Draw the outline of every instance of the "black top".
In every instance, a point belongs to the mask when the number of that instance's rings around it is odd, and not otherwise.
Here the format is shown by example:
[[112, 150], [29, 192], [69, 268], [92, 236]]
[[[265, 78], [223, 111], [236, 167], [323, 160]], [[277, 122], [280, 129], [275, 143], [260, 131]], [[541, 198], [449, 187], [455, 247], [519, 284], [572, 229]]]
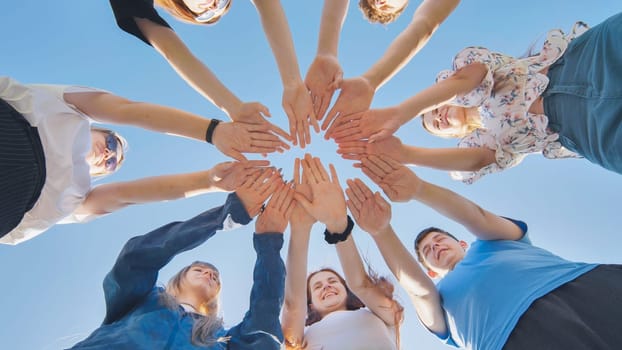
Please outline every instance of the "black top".
[[151, 45], [139, 28], [134, 18], [145, 18], [155, 23], [166, 27], [171, 28], [169, 24], [161, 17], [155, 9], [153, 0], [109, 0], [114, 13], [118, 26], [126, 32], [135, 36], [147, 44]]

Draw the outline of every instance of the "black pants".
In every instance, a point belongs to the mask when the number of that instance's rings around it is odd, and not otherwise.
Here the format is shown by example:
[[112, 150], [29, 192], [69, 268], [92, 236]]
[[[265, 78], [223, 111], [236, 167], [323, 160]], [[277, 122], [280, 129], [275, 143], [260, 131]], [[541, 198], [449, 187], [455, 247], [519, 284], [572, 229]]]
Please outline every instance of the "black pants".
[[0, 98], [0, 237], [4, 236], [18, 225], [26, 212], [32, 208], [39, 197], [46, 178], [44, 152], [37, 129], [29, 124], [24, 117], [5, 101]]
[[600, 265], [600, 266], [570, 282], [566, 283], [544, 296], [536, 300], [522, 316], [507, 341], [503, 349], [508, 350], [607, 350], [622, 349], [622, 265]]

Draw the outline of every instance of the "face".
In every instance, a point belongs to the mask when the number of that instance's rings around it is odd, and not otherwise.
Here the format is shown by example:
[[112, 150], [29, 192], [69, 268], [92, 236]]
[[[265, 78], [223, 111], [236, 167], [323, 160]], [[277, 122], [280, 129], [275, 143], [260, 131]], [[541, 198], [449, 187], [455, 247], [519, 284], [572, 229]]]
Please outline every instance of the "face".
[[181, 282], [181, 289], [185, 293], [190, 293], [194, 294], [195, 298], [205, 303], [209, 302], [218, 296], [221, 288], [221, 283], [219, 277], [219, 272], [214, 268], [204, 265], [193, 265], [186, 273]]
[[444, 105], [440, 107], [424, 114], [423, 117], [423, 122], [428, 130], [433, 133], [439, 135], [447, 135], [449, 136], [461, 133], [467, 122], [466, 109], [462, 107]]
[[408, 0], [368, 0], [369, 5], [375, 9], [382, 12], [387, 13], [393, 13], [403, 8], [408, 2]]
[[347, 291], [345, 287], [341, 282], [338, 276], [331, 272], [327, 271], [320, 271], [312, 276], [309, 282], [309, 287], [311, 294], [311, 300], [313, 308], [319, 312], [322, 317], [333, 311], [342, 310], [346, 310]]
[[123, 149], [118, 139], [114, 135], [107, 132], [96, 130], [91, 130], [91, 138], [92, 144], [90, 152], [86, 155], [86, 160], [90, 167], [90, 174], [106, 174], [114, 172], [123, 156]]
[[219, 16], [222, 16], [226, 10], [231, 0], [182, 0], [188, 9], [197, 14], [196, 20], [199, 22], [207, 22]]
[[426, 265], [431, 270], [437, 274], [443, 276], [454, 268], [456, 264], [462, 260], [465, 254], [466, 244], [464, 241], [457, 241], [448, 235], [438, 232], [431, 232], [419, 243], [419, 251]]

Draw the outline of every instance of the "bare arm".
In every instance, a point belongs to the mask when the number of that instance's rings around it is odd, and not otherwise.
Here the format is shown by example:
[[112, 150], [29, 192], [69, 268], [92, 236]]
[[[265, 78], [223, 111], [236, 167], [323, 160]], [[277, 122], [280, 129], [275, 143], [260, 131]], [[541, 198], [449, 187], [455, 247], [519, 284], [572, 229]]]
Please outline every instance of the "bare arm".
[[409, 25], [391, 44], [384, 54], [363, 76], [369, 80], [376, 90], [386, 82], [414, 57], [417, 52], [426, 45], [428, 41], [440, 25], [459, 4], [459, 0], [424, 0], [415, 11], [412, 21]]
[[346, 241], [337, 243], [336, 246], [339, 258], [348, 286], [352, 291], [373, 313], [384, 321], [387, 325], [391, 326], [395, 325], [395, 318], [396, 308], [393, 300], [382, 293], [378, 286], [373, 283], [364, 267], [364, 265], [352, 236], [350, 236]]
[[493, 240], [497, 239], [514, 240], [520, 239], [523, 235], [522, 230], [515, 224], [510, 221], [483, 209], [469, 200], [449, 190], [421, 180], [408, 168], [389, 158], [382, 158], [372, 155], [362, 160], [362, 171], [379, 185], [391, 200], [403, 201], [416, 200], [426, 205], [447, 217], [463, 225], [473, 234], [482, 240]]
[[487, 72], [487, 67], [481, 63], [472, 63], [455, 72], [452, 76], [429, 87], [418, 93], [405, 101], [398, 106], [400, 123], [403, 125], [414, 117], [443, 105], [460, 95], [468, 93], [477, 87], [485, 77]]
[[442, 148], [438, 149], [417, 147], [404, 145], [404, 152], [406, 161], [405, 164], [410, 164], [434, 168], [439, 170], [458, 171], [477, 171], [490, 164], [496, 162], [495, 151], [485, 147], [469, 148]]
[[337, 56], [339, 39], [341, 31], [346, 15], [349, 4], [349, 0], [325, 0], [323, 9], [319, 35], [317, 54], [320, 55], [330, 55]]
[[216, 191], [231, 191], [238, 187], [250, 176], [252, 172], [257, 170], [256, 166], [266, 166], [268, 161], [247, 161], [245, 162], [229, 162], [221, 163], [208, 170], [191, 173], [150, 177], [132, 181], [106, 184], [95, 187], [87, 196], [83, 203], [76, 209], [75, 214], [107, 214], [130, 205], [184, 198], [204, 193]]
[[301, 77], [291, 33], [282, 7], [279, 0], [253, 0], [259, 13], [263, 28], [276, 60], [284, 88], [282, 103], [290, 124], [290, 133], [296, 146], [299, 141], [302, 148], [309, 144], [311, 139], [309, 125], [313, 126], [316, 132], [319, 132], [319, 126], [316, 120], [311, 99], [307, 89]]
[[134, 18], [141, 31], [149, 41], [154, 48], [166, 59], [171, 66], [181, 77], [199, 93], [224, 111], [234, 120], [236, 120], [237, 115], [243, 103], [215, 76], [213, 72], [194, 55], [173, 30], [155, 23], [147, 19], [141, 18]]

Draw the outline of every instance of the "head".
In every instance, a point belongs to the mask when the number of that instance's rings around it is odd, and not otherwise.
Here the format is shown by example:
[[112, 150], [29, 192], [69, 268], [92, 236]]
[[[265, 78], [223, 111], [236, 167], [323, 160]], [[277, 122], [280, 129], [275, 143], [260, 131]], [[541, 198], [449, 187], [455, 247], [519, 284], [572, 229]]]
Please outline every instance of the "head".
[[182, 269], [170, 279], [166, 287], [167, 293], [174, 297], [180, 302], [186, 302], [192, 305], [203, 315], [217, 314], [218, 310], [218, 303], [221, 286], [219, 272], [215, 266], [206, 262], [197, 261]]
[[87, 155], [86, 160], [89, 165], [91, 176], [98, 176], [110, 174], [118, 170], [124, 162], [124, 155], [128, 148], [126, 140], [118, 134], [109, 129], [97, 127], [91, 127], [91, 149]]
[[429, 276], [433, 278], [438, 277], [443, 277], [450, 271], [464, 258], [468, 244], [458, 239], [447, 231], [434, 227], [430, 227], [421, 231], [417, 236], [415, 240], [415, 249], [418, 259], [428, 270]]
[[181, 303], [192, 305], [198, 313], [202, 314], [205, 317], [195, 319], [192, 330], [192, 343], [198, 346], [211, 346], [222, 342], [226, 342], [226, 338], [216, 336], [217, 332], [222, 328], [223, 322], [222, 318], [218, 316], [219, 308], [219, 295], [221, 287], [219, 272], [215, 266], [206, 262], [196, 261], [181, 270], [170, 279], [166, 286], [166, 293], [162, 293], [162, 302], [170, 308], [178, 308]]
[[477, 108], [467, 108], [445, 104], [431, 111], [425, 113], [421, 116], [424, 129], [433, 135], [448, 138], [457, 138], [466, 136], [475, 130], [482, 127], [479, 112]]
[[306, 325], [310, 325], [321, 320], [325, 316], [334, 311], [343, 310], [356, 310], [366, 306], [362, 302], [348, 287], [344, 279], [335, 270], [328, 268], [323, 268], [310, 274], [307, 279], [307, 301], [308, 309]]
[[174, 17], [182, 21], [193, 24], [200, 24], [211, 25], [217, 22], [229, 11], [232, 0], [155, 0], [156, 4], [163, 8]]
[[359, 7], [369, 22], [374, 23], [388, 24], [396, 20], [408, 5], [408, 0], [359, 0]]

